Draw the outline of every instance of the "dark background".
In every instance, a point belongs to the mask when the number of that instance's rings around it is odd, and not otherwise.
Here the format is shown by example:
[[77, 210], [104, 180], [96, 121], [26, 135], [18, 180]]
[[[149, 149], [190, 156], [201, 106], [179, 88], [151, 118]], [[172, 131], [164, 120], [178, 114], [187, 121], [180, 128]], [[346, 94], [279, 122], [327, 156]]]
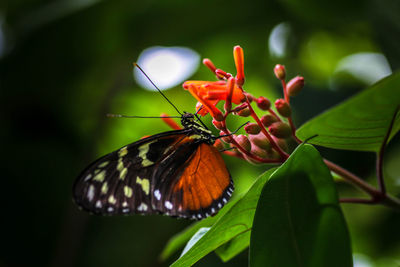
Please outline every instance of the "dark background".
[[[142, 119], [123, 120], [106, 118], [105, 113], [118, 113], [134, 115], [158, 115], [163, 111], [175, 115], [173, 108], [156, 93], [142, 89], [133, 81], [132, 64], [143, 49], [156, 45], [189, 47], [204, 57], [210, 57], [218, 67], [234, 73], [232, 51], [233, 45], [241, 45], [245, 52], [246, 90], [256, 95], [280, 97], [281, 92], [272, 70], [276, 63], [285, 64], [290, 77], [301, 73], [306, 79], [306, 88], [294, 101], [295, 122], [298, 126], [320, 112], [367, 87], [369, 83], [348, 71], [337, 71], [341, 59], [356, 53], [379, 53], [386, 58], [393, 72], [400, 68], [400, 5], [398, 1], [363, 0], [345, 1], [312, 0], [238, 1], [127, 1], [73, 0], [69, 1], [29, 0], [0, 2], [0, 36], [1, 140], [2, 144], [1, 175], [2, 185], [0, 266], [159, 266], [158, 257], [167, 240], [191, 222], [161, 216], [101, 217], [91, 216], [78, 210], [71, 200], [71, 187], [76, 176], [93, 159], [146, 135], [168, 130], [167, 126], [158, 120]], [[400, 255], [400, 214], [385, 208], [348, 204], [343, 206], [351, 234], [356, 262], [366, 262], [374, 266], [394, 266]], [[321, 149], [322, 154], [374, 183], [374, 154]], [[267, 166], [255, 167], [243, 161], [227, 158], [227, 163], [238, 188], [246, 188]], [[389, 190], [395, 194], [400, 192], [399, 164], [399, 141], [397, 137], [392, 143], [386, 156], [385, 173]], [[269, 35], [278, 23], [286, 23], [288, 33], [285, 54], [274, 57], [269, 51]], [[194, 111], [195, 100], [178, 86], [165, 92], [181, 110]], [[196, 266], [220, 266], [222, 262], [212, 252]], [[243, 266], [247, 264], [247, 250], [230, 262], [228, 266]], [[204, 80], [215, 78], [202, 66], [191, 79]], [[357, 191], [348, 186], [339, 185], [341, 195], [358, 195]], [[365, 65], [372, 66], [377, 62], [371, 61]]]

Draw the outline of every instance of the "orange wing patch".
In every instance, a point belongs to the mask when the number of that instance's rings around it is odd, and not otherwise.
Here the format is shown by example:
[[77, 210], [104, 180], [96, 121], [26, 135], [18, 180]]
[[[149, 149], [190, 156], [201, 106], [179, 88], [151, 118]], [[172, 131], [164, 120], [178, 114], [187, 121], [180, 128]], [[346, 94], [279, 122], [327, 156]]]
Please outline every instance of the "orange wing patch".
[[197, 150], [186, 167], [179, 181], [174, 188], [174, 192], [182, 190], [182, 208], [185, 210], [193, 210], [208, 209], [216, 201], [221, 199], [231, 182], [230, 175], [220, 154], [216, 148], [203, 142]]

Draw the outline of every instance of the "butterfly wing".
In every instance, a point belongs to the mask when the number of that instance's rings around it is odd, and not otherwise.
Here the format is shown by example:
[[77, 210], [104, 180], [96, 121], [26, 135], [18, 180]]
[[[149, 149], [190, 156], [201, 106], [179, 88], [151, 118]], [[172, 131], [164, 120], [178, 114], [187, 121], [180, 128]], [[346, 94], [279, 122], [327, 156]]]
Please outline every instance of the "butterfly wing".
[[[179, 167], [175, 166], [176, 162], [171, 162], [171, 168], [159, 168], [155, 175], [158, 177], [173, 177], [173, 179], [155, 179], [155, 187], [154, 194], [156, 197], [152, 204], [160, 210], [169, 215], [194, 219], [201, 219], [217, 213], [227, 202], [230, 198], [234, 189], [230, 174], [218, 150], [211, 145], [205, 142], [197, 142], [196, 146], [192, 145], [195, 150], [188, 159], [180, 158], [186, 162]], [[169, 169], [174, 174], [168, 173]]]
[[74, 201], [83, 209], [96, 214], [118, 214], [141, 213], [154, 213], [151, 207], [151, 180], [155, 169], [160, 161], [174, 153], [173, 145], [179, 143], [182, 139], [186, 137], [186, 130], [177, 130], [163, 133], [146, 138], [121, 148], [97, 160], [90, 165], [80, 174], [75, 183], [73, 189]]
[[187, 129], [163, 133], [146, 138], [115, 151], [97, 160], [84, 170], [78, 178], [74, 186], [74, 194], [75, 202], [85, 210], [98, 214], [129, 214], [133, 213], [150, 214], [160, 213], [172, 216], [199, 219], [215, 214], [229, 199], [233, 191], [233, 186], [230, 175], [221, 156], [215, 147], [209, 144], [200, 136]]

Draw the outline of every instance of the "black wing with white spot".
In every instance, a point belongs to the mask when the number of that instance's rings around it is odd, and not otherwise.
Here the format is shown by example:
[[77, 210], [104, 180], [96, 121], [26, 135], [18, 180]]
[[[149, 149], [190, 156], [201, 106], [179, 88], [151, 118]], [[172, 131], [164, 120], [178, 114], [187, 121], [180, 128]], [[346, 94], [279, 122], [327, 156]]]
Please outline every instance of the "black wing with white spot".
[[[167, 213], [169, 210], [156, 202], [165, 191], [161, 188], [155, 189], [156, 184], [164, 188], [175, 183], [173, 177], [179, 177], [179, 171], [183, 171], [185, 162], [189, 159], [198, 146], [199, 140], [189, 138], [191, 131], [186, 129], [162, 133], [146, 138], [121, 148], [95, 161], [80, 174], [73, 187], [73, 194], [75, 202], [83, 209], [93, 213], [102, 215], [123, 214], [140, 213], [144, 214]], [[162, 178], [157, 173], [160, 168], [164, 168]]]

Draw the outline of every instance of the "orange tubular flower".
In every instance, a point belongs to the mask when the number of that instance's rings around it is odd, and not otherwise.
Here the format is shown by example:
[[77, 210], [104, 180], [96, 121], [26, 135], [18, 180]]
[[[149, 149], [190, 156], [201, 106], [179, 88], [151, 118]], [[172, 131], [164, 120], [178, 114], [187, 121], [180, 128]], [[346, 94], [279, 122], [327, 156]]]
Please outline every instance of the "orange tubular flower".
[[234, 49], [234, 59], [236, 67], [237, 73], [236, 78], [235, 76], [237, 85], [241, 87], [244, 83], [245, 79], [244, 70], [244, 56], [243, 49], [239, 46], [235, 46]]
[[[193, 97], [194, 97], [202, 104], [204, 109], [205, 109], [210, 113], [212, 117], [218, 121], [220, 121], [224, 119], [224, 117], [221, 111], [217, 108], [216, 107], [217, 102], [212, 101], [214, 102], [208, 101], [206, 100], [201, 92], [200, 86], [196, 86], [196, 84], [200, 81], [194, 81], [194, 83], [186, 82], [184, 83], [183, 87], [191, 93]], [[202, 112], [199, 112], [200, 116]]]
[[163, 121], [169, 126], [173, 129], [175, 130], [179, 130], [183, 128], [178, 124], [171, 118], [170, 118], [168, 114], [164, 113], [163, 112], [160, 116]]
[[235, 84], [232, 92], [230, 92], [227, 81], [222, 80], [213, 82], [209, 81], [187, 81], [183, 84], [183, 88], [187, 90], [202, 104], [206, 111], [201, 111], [197, 114], [204, 115], [208, 113], [206, 112], [211, 112], [212, 117], [218, 120], [222, 113], [216, 107], [219, 101], [226, 101], [230, 94], [231, 93], [231, 101], [236, 104], [239, 104], [246, 99], [241, 89]]

